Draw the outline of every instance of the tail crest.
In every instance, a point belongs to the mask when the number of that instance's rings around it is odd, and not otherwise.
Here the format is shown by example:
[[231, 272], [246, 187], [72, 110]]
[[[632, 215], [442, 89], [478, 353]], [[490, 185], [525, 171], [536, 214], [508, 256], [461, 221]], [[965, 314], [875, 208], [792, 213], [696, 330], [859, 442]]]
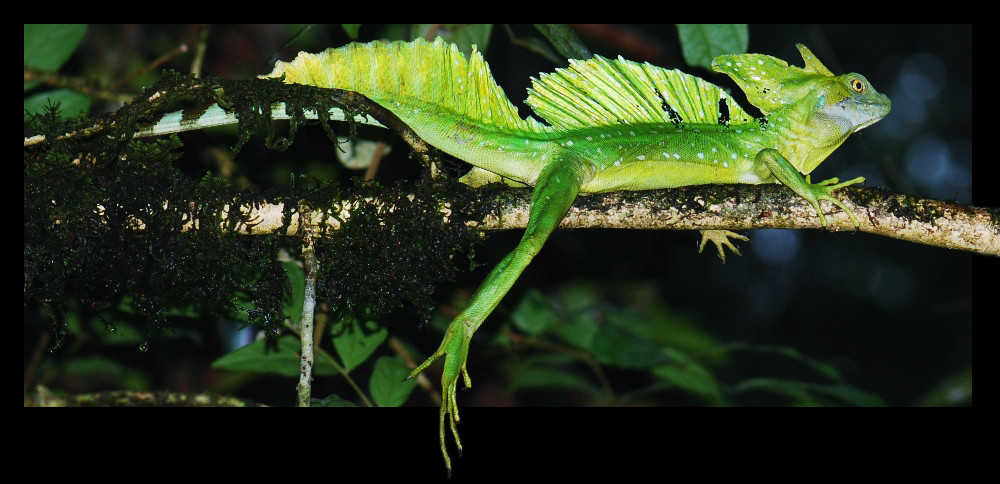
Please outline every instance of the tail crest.
[[435, 110], [510, 133], [548, 133], [551, 129], [532, 118], [522, 119], [515, 108], [494, 80], [482, 55], [474, 48], [469, 61], [455, 46], [438, 38], [433, 43], [420, 39], [411, 42], [386, 42], [354, 43], [338, 48], [332, 48], [317, 54], [301, 53], [291, 62], [278, 62], [272, 72], [265, 77], [285, 77], [285, 82], [348, 90], [361, 93], [406, 120], [408, 111], [421, 110]]

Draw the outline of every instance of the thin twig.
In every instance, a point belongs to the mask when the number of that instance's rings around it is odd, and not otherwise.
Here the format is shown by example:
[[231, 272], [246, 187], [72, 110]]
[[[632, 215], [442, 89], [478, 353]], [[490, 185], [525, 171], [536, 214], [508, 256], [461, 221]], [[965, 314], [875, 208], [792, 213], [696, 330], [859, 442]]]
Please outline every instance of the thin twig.
[[[303, 246], [302, 253], [305, 270], [305, 282], [302, 312], [299, 327], [301, 345], [300, 356], [300, 379], [297, 387], [298, 393], [298, 406], [303, 407], [311, 406], [311, 389], [312, 373], [314, 362], [313, 331], [313, 322], [316, 299], [316, 281], [319, 268], [319, 263], [315, 253], [313, 228], [308, 227], [303, 230]], [[303, 221], [308, 221], [311, 212], [308, 208], [303, 206], [301, 212], [303, 216]]]
[[113, 90], [128, 83], [137, 77], [157, 68], [164, 63], [179, 55], [188, 51], [188, 45], [183, 43], [145, 66], [115, 82], [112, 86]]

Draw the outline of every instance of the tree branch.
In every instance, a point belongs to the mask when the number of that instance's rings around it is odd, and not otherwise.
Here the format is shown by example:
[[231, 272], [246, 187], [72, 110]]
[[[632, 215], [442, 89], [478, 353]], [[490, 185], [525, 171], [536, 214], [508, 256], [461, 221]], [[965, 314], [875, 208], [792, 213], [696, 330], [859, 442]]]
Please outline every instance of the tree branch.
[[[785, 187], [778, 185], [706, 185], [637, 192], [617, 192], [578, 197], [559, 228], [592, 228], [698, 230], [713, 229], [743, 230], [775, 228], [796, 229], [823, 229], [812, 205]], [[929, 245], [962, 250], [988, 255], [1000, 256], [1000, 209], [980, 208], [895, 193], [883, 188], [847, 187], [836, 192], [858, 216], [861, 224], [857, 231]], [[530, 189], [510, 189], [502, 192], [496, 200], [480, 200], [485, 204], [496, 204], [497, 210], [476, 225], [483, 230], [522, 229], [529, 219]], [[281, 227], [283, 203], [241, 208], [253, 222], [244, 234], [268, 234]], [[330, 209], [313, 211], [309, 216], [315, 226], [325, 219], [325, 230], [332, 231], [340, 229], [339, 219], [348, 220], [356, 201], [346, 200], [330, 205], [343, 207], [335, 218]], [[855, 231], [845, 212], [822, 200], [821, 206], [828, 219], [827, 231]], [[298, 232], [300, 223], [299, 213], [294, 213], [287, 229], [289, 236]], [[447, 223], [451, 210], [445, 205], [441, 213]]]

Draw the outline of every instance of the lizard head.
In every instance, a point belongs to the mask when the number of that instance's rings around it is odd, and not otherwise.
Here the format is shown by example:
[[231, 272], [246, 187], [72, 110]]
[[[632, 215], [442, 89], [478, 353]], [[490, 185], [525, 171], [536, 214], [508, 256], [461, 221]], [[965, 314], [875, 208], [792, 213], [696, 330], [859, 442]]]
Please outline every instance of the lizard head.
[[729, 75], [745, 93], [750, 103], [757, 107], [766, 115], [782, 110], [795, 122], [791, 128], [801, 141], [787, 148], [793, 152], [783, 153], [800, 172], [807, 174], [818, 165], [851, 134], [872, 124], [886, 116], [891, 108], [891, 102], [886, 96], [876, 91], [864, 76], [854, 73], [836, 76], [820, 62], [805, 45], [796, 44], [806, 65], [802, 68], [789, 65], [781, 59], [761, 54], [746, 54], [724, 55], [715, 58], [712, 65], [714, 70]]

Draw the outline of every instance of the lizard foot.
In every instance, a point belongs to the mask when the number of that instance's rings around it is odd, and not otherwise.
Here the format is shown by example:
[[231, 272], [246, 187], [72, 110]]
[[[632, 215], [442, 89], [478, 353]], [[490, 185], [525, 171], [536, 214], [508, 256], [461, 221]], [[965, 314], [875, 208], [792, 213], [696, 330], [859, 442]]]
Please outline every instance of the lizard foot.
[[864, 177], [858, 177], [848, 181], [840, 183], [838, 178], [832, 178], [815, 184], [811, 184], [806, 176], [806, 181], [809, 193], [813, 196], [804, 196], [814, 207], [819, 215], [820, 219], [822, 225], [826, 226], [826, 219], [818, 204], [818, 200], [823, 199], [830, 201], [845, 211], [856, 228], [860, 226], [859, 222], [854, 214], [842, 201], [831, 194], [833, 191], [846, 186], [864, 182]]
[[439, 358], [444, 356], [444, 367], [442, 377], [442, 400], [439, 416], [439, 437], [441, 449], [449, 477], [451, 476], [451, 461], [447, 450], [445, 436], [445, 422], [448, 420], [459, 454], [463, 453], [457, 426], [459, 419], [456, 397], [459, 374], [463, 377], [466, 388], [471, 387], [471, 380], [466, 369], [466, 362], [471, 336], [461, 318], [453, 321], [447, 329], [443, 340], [437, 351], [415, 369], [411, 373], [406, 379], [413, 378]]
[[706, 244], [710, 241], [716, 246], [720, 258], [724, 264], [726, 261], [724, 247], [728, 247], [732, 252], [739, 256], [741, 254], [738, 249], [729, 241], [729, 236], [744, 241], [749, 241], [748, 237], [726, 230], [701, 230], [702, 238], [697, 252], [702, 252]]

